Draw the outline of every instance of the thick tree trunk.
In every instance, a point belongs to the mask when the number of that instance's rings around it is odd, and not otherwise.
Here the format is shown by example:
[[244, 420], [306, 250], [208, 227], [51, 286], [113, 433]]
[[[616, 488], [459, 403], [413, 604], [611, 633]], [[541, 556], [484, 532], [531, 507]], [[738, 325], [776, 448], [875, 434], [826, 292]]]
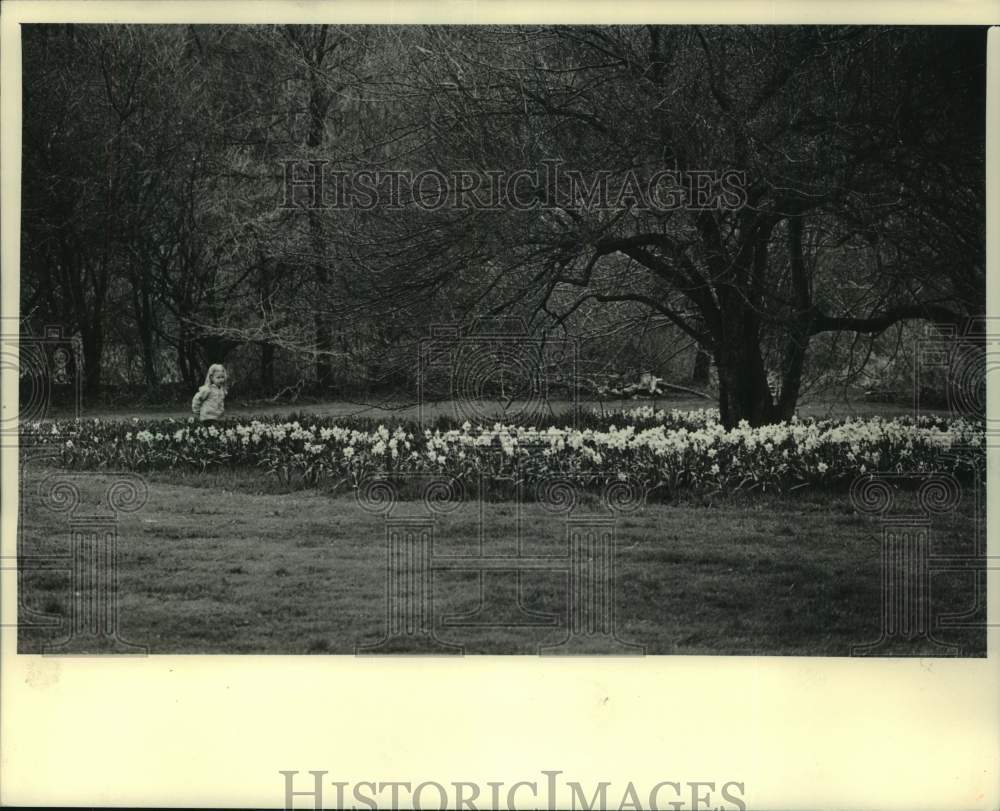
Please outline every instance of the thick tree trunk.
[[274, 387], [274, 365], [275, 349], [273, 344], [265, 342], [260, 345], [261, 352], [260, 359], [260, 383], [264, 393], [268, 393], [272, 391]]
[[785, 367], [783, 371], [781, 389], [776, 406], [775, 413], [776, 419], [784, 421], [789, 420], [794, 415], [801, 388], [801, 381], [809, 340], [809, 336], [801, 329], [797, 329], [790, 335], [786, 345], [785, 354]]
[[724, 426], [728, 428], [736, 427], [743, 419], [755, 427], [774, 422], [778, 417], [767, 382], [766, 376], [753, 373], [747, 364], [753, 361], [752, 354], [759, 354], [759, 347], [748, 347], [748, 351], [720, 353], [716, 361], [719, 372], [719, 401], [720, 417]]
[[[323, 391], [332, 385], [333, 373], [331, 357], [332, 341], [331, 329], [321, 304], [326, 298], [328, 279], [328, 270], [324, 260], [324, 249], [321, 222], [316, 210], [310, 209], [308, 219], [311, 246], [315, 259], [313, 268], [317, 293], [314, 323], [316, 349], [315, 372], [318, 387]], [[325, 119], [329, 99], [319, 79], [319, 68], [322, 63], [326, 31], [324, 26], [314, 55], [315, 63], [309, 75], [310, 88], [309, 105], [309, 126], [307, 138], [307, 146], [314, 149], [323, 145], [325, 132]]]
[[699, 217], [698, 223], [706, 248], [705, 258], [714, 281], [714, 302], [697, 301], [712, 332], [715, 361], [719, 378], [719, 399], [720, 419], [725, 427], [734, 428], [743, 420], [755, 427], [776, 421], [776, 407], [768, 384], [767, 373], [761, 348], [761, 319], [763, 291], [768, 268], [768, 238], [773, 224], [757, 222], [753, 214], [741, 214], [739, 251], [733, 256], [724, 248], [718, 224], [710, 214]]
[[709, 383], [711, 357], [707, 351], [700, 346], [696, 348], [691, 379], [691, 384], [706, 387]]
[[202, 383], [197, 370], [198, 363], [197, 352], [197, 346], [186, 329], [182, 327], [178, 338], [177, 353], [178, 366], [182, 379], [188, 389], [199, 387]]
[[761, 350], [756, 314], [746, 308], [733, 307], [726, 319], [725, 333], [716, 348], [715, 359], [719, 377], [719, 405], [721, 422], [728, 428], [735, 427], [744, 419], [752, 426], [765, 425], [779, 418], [768, 384], [766, 371]]
[[149, 395], [154, 395], [159, 385], [159, 380], [156, 368], [155, 357], [156, 351], [153, 324], [154, 315], [148, 285], [144, 278], [136, 294], [136, 305], [138, 328], [142, 353], [143, 373], [144, 385]]
[[[260, 272], [259, 277], [259, 290], [261, 307], [263, 312], [269, 320], [273, 312], [272, 303], [272, 277], [269, 259], [266, 255], [261, 255], [259, 261]], [[275, 348], [273, 344], [265, 339], [260, 345], [260, 384], [263, 392], [270, 393], [274, 386], [274, 368]], [[283, 267], [280, 262], [277, 267], [278, 274], [282, 275]]]
[[[325, 299], [328, 277], [325, 265], [321, 258], [314, 267], [315, 279], [319, 294], [314, 304], [317, 308], [314, 318], [315, 344], [316, 348], [315, 369], [316, 380], [320, 389], [325, 390], [333, 384], [333, 372], [331, 358], [332, 338], [331, 330], [325, 313], [321, 311], [319, 302]], [[314, 233], [313, 246], [316, 251], [322, 251], [321, 240], [318, 236], [318, 224]], [[310, 216], [310, 222], [317, 218]]]
[[789, 219], [788, 238], [788, 247], [791, 265], [792, 287], [798, 311], [788, 325], [789, 331], [785, 347], [781, 389], [777, 405], [778, 419], [787, 420], [793, 416], [800, 392], [802, 375], [809, 344], [811, 329], [812, 294], [803, 256], [803, 234], [804, 224], [801, 217], [793, 217]]
[[103, 351], [103, 332], [98, 315], [93, 324], [88, 325], [85, 329], [81, 330], [81, 340], [84, 365], [84, 391], [89, 398], [99, 395], [101, 382], [101, 370]]

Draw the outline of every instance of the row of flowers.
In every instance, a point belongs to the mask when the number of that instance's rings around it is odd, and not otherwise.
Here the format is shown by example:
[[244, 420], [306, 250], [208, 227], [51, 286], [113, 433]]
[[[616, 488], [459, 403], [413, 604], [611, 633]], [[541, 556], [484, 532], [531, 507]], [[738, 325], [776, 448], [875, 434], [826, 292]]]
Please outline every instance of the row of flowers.
[[281, 478], [352, 485], [381, 473], [427, 472], [458, 477], [470, 483], [481, 477], [531, 480], [560, 474], [598, 485], [627, 477], [647, 488], [721, 490], [784, 488], [849, 480], [867, 472], [922, 473], [932, 471], [966, 473], [985, 464], [984, 426], [960, 419], [920, 418], [821, 420], [806, 419], [753, 428], [744, 423], [727, 431], [714, 411], [668, 412], [642, 408], [605, 416], [602, 428], [545, 427], [539, 428], [500, 424], [419, 431], [414, 425], [355, 427], [319, 420], [225, 422], [209, 426], [168, 420], [155, 422], [77, 421], [22, 425], [23, 441], [50, 447], [62, 465], [70, 468], [144, 470], [178, 468], [199, 470], [250, 466], [264, 469]]

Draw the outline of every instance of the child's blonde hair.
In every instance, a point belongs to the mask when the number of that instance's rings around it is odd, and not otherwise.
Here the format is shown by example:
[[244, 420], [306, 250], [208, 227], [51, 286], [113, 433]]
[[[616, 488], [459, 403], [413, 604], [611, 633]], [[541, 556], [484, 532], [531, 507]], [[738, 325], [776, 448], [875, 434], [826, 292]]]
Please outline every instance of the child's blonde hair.
[[222, 371], [226, 376], [226, 380], [222, 387], [224, 391], [228, 391], [229, 375], [225, 368], [222, 364], [211, 364], [208, 369], [204, 385], [208, 387], [212, 385], [212, 376], [215, 371]]

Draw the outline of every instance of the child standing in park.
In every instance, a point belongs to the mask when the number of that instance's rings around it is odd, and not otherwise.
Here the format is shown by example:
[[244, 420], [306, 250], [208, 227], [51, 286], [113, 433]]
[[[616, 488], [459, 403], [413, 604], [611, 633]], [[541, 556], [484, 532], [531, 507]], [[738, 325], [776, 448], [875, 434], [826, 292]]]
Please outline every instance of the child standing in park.
[[192, 410], [202, 423], [212, 423], [221, 418], [224, 412], [225, 398], [227, 391], [227, 374], [225, 368], [220, 364], [212, 364], [208, 370], [205, 383], [194, 396], [192, 403]]

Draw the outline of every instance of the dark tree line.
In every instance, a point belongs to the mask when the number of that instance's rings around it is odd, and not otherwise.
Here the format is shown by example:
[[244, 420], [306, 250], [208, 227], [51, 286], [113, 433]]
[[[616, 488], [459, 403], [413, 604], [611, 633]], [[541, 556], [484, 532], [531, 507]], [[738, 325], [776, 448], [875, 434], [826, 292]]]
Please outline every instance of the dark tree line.
[[[375, 379], [400, 372], [398, 349], [433, 323], [484, 314], [519, 316], [535, 335], [612, 334], [621, 324], [655, 323], [697, 348], [695, 372], [702, 381], [713, 364], [724, 421], [758, 424], [791, 416], [821, 345], [841, 333], [870, 341], [903, 323], [920, 320], [959, 328], [985, 310], [985, 30], [977, 29], [831, 27], [606, 27], [74, 26], [25, 26], [21, 315], [29, 324], [66, 323], [82, 338], [88, 390], [99, 390], [110, 341], [136, 355], [149, 391], [173, 376], [193, 386], [209, 362], [224, 361], [235, 349], [257, 352], [261, 386], [274, 387], [276, 354], [309, 358], [314, 384], [330, 392], [342, 367], [354, 366]], [[606, 207], [331, 209], [282, 207], [284, 161], [313, 161], [350, 171], [396, 169], [511, 173], [555, 163], [590, 180], [604, 173], [613, 186], [666, 169], [738, 172], [745, 180], [745, 205], [702, 210], [643, 208], [623, 198]]]
[[[467, 162], [515, 167], [527, 149], [530, 162], [556, 158], [592, 173], [607, 167], [646, 176], [660, 166], [739, 170], [747, 176], [747, 205], [734, 210], [556, 212], [552, 217], [523, 213], [505, 219], [502, 231], [484, 216], [481, 227], [511, 247], [497, 271], [495, 307], [528, 306], [558, 323], [586, 303], [636, 301], [667, 319], [711, 355], [718, 371], [720, 408], [727, 425], [746, 417], [753, 425], [791, 416], [796, 405], [811, 342], [823, 333], [848, 332], [877, 335], [903, 320], [923, 319], [960, 328], [985, 306], [983, 31], [833, 27], [721, 28], [622, 28], [439, 32], [424, 87], [447, 117], [448, 146]], [[781, 376], [777, 393], [768, 386], [769, 369]]]

